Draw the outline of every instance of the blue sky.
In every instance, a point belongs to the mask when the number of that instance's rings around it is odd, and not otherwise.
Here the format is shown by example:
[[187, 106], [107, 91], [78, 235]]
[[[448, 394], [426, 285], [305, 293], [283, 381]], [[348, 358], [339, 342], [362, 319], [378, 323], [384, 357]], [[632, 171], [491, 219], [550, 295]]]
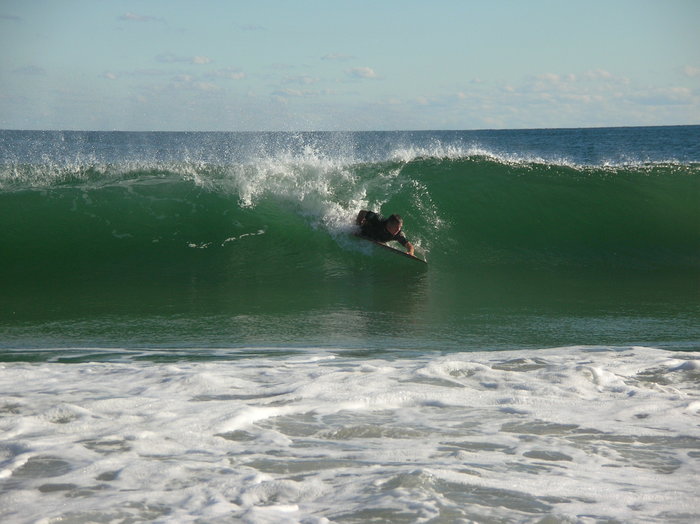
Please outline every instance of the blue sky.
[[0, 129], [34, 129], [242, 131], [253, 130], [375, 130], [520, 128], [700, 124], [700, 2], [693, 0], [488, 0], [324, 1], [98, 0], [0, 0]]

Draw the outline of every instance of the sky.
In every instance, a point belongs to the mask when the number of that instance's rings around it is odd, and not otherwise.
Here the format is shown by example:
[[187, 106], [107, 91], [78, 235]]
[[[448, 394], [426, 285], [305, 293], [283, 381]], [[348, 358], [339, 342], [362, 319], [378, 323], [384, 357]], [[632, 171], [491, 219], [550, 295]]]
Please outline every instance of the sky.
[[0, 0], [0, 129], [175, 131], [244, 131], [500, 129], [700, 124], [700, 0], [241, 0]]

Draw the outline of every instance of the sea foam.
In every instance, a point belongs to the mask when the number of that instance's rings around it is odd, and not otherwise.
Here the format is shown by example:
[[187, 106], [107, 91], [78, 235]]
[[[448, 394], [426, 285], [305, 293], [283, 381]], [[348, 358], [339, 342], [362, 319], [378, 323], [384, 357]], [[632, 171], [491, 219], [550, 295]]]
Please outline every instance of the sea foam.
[[4, 364], [0, 369], [1, 415], [0, 468], [0, 514], [5, 522], [152, 520], [161, 522], [214, 521], [223, 518], [252, 522], [405, 521], [413, 522], [486, 520], [581, 522], [608, 520], [690, 522], [698, 519], [695, 480], [700, 472], [698, 353], [675, 353], [643, 347], [585, 347], [425, 355], [414, 358], [346, 358], [342, 352], [307, 351], [281, 358], [258, 356], [236, 361], [154, 363]]

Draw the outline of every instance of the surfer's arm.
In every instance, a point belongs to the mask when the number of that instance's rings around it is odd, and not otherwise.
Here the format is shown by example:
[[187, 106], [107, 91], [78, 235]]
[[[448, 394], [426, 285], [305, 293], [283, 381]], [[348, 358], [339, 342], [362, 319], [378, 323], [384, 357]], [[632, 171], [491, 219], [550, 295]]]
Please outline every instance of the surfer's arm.
[[406, 241], [405, 247], [407, 251], [405, 252], [411, 256], [415, 256], [414, 253], [414, 247], [410, 242]]
[[414, 246], [407, 240], [403, 234], [404, 233], [400, 233], [393, 239], [399, 242], [402, 246], [406, 248], [406, 252], [411, 256], [415, 256], [414, 253]]

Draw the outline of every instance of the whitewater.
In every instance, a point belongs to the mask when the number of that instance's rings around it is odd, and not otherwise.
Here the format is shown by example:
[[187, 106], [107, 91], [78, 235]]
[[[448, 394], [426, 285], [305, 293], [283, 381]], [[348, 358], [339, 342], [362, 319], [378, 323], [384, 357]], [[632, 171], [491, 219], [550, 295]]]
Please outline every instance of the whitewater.
[[535, 351], [477, 352], [389, 359], [350, 356], [317, 351], [281, 357], [254, 356], [235, 361], [151, 363], [4, 364], [0, 378], [3, 445], [0, 449], [3, 522], [436, 522], [696, 522], [700, 449], [698, 434], [700, 364], [697, 353], [676, 354], [649, 348], [570, 347]]
[[[164, 522], [338, 523], [383, 522], [521, 522], [525, 523], [696, 522], [700, 462], [700, 126], [550, 130], [347, 133], [159, 133], [0, 131], [0, 520], [11, 523]], [[420, 266], [354, 237], [353, 219], [360, 208], [403, 215], [405, 234], [429, 264]]]

